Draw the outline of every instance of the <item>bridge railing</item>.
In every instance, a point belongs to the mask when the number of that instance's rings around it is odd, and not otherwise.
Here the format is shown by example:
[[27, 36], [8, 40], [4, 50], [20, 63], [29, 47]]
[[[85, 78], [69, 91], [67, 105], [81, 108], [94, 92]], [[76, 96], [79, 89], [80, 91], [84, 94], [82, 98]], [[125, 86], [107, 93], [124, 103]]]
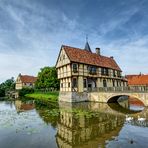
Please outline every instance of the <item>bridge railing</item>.
[[96, 87], [88, 90], [91, 92], [142, 92], [140, 93], [144, 92], [148, 92], [148, 86], [142, 87], [130, 86], [126, 86], [128, 87]]

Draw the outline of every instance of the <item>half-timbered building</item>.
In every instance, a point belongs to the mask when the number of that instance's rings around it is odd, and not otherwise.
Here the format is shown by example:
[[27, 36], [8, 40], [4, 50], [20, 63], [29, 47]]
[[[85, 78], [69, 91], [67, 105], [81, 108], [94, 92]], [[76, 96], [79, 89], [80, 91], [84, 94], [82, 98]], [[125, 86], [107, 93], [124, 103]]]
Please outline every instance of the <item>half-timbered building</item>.
[[[96, 53], [92, 52], [88, 43], [87, 41], [84, 49], [83, 49], [62, 45], [57, 61], [56, 66], [58, 75], [58, 79], [60, 79], [60, 94], [64, 94], [67, 95], [69, 91], [70, 92], [78, 92], [74, 94], [81, 94], [88, 91], [94, 90], [99, 87], [116, 87], [125, 86], [127, 85], [127, 81], [122, 76], [122, 71], [116, 62], [113, 57], [107, 57], [100, 54], [100, 48], [96, 48]], [[70, 96], [75, 93], [70, 93], [71, 94]], [[76, 97], [75, 95], [72, 97]]]
[[36, 80], [37, 80], [37, 77], [26, 75], [19, 74], [16, 80], [15, 85], [15, 89], [18, 90], [22, 89], [23, 88], [27, 88], [25, 87], [30, 88], [34, 88]]

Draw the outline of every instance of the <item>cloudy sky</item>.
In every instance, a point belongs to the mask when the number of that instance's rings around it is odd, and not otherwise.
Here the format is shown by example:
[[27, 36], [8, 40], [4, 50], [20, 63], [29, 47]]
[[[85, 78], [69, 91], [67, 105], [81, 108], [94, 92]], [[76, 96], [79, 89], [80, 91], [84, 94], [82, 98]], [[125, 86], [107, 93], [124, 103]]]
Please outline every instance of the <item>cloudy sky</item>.
[[122, 69], [124, 74], [148, 73], [148, 24], [148, 0], [73, 0], [0, 0], [0, 82], [12, 77], [12, 76], [16, 77], [19, 73], [32, 75], [36, 75], [41, 67], [55, 65], [56, 60], [61, 46], [63, 44], [81, 48], [84, 48], [86, 35], [87, 34], [89, 39], [88, 39], [92, 50], [95, 51], [95, 47], [101, 47], [101, 55], [113, 56]]

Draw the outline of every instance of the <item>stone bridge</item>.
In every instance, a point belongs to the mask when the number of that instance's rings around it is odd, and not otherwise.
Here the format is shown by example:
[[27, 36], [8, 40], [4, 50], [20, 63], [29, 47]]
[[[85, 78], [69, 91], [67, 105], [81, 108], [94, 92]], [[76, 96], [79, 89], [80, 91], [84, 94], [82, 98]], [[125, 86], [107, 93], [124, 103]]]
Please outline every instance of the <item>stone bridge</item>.
[[117, 92], [110, 92], [106, 91], [108, 92], [89, 92], [88, 95], [89, 101], [98, 102], [105, 102], [105, 103], [109, 102], [109, 100], [113, 98], [116, 99], [117, 99], [118, 96], [126, 96], [133, 97], [139, 100], [146, 106], [148, 106], [148, 92], [133, 92], [135, 91], [131, 92], [123, 92], [125, 91]]
[[81, 92], [73, 91], [75, 92], [60, 92], [59, 97], [59, 102], [63, 101], [66, 102], [82, 102], [86, 101], [97, 102], [102, 102], [107, 103], [112, 102], [116, 102], [119, 97], [122, 96], [126, 96], [133, 97], [139, 100], [146, 106], [148, 106], [148, 86], [142, 87], [126, 86], [128, 87], [100, 87], [96, 88], [96, 87], [87, 91]]

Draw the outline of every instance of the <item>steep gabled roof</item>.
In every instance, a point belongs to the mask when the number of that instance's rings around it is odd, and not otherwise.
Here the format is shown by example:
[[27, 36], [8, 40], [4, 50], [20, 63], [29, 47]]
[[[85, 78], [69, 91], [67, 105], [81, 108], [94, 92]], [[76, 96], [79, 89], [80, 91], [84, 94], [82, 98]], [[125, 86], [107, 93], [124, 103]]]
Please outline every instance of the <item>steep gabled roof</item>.
[[77, 48], [64, 45], [61, 47], [63, 47], [66, 53], [70, 60], [70, 61], [75, 62], [87, 64], [97, 66], [109, 68], [121, 71], [120, 67], [117, 64], [113, 58], [107, 57], [101, 55], [97, 55], [96, 53], [89, 52], [89, 51]]
[[20, 79], [22, 82], [23, 83], [35, 83], [37, 79], [37, 77], [26, 75], [20, 75]]
[[148, 85], [148, 75], [126, 75], [126, 77], [128, 80], [128, 85]]

